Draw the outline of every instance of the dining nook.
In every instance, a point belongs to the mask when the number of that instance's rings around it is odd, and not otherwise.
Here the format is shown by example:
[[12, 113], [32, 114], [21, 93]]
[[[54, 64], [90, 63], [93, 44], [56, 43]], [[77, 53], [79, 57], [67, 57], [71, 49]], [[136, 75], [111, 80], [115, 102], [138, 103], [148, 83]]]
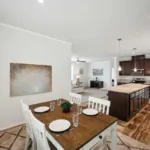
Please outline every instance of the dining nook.
[[[110, 116], [109, 113], [110, 102], [109, 101], [96, 98], [92, 97], [89, 97], [89, 101], [87, 105], [81, 103], [82, 99], [81, 95], [73, 93], [69, 93], [69, 100], [63, 99], [54, 100], [52, 101], [48, 101], [28, 106], [22, 101], [22, 108], [26, 121], [26, 130], [27, 134], [26, 143], [26, 149], [28, 149], [29, 143], [29, 139], [33, 140], [32, 141], [32, 150], [36, 148], [39, 150], [43, 149], [44, 150], [49, 150], [53, 149], [60, 150], [96, 150], [97, 148], [102, 150], [106, 149], [106, 136], [111, 136], [111, 149], [116, 150], [117, 146], [117, 118]], [[69, 111], [64, 111], [67, 107]]]

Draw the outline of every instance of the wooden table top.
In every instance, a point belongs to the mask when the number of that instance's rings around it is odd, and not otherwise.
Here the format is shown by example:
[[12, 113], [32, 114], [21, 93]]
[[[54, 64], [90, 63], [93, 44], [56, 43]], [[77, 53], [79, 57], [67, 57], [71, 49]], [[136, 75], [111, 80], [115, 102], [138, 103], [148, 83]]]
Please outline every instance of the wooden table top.
[[[42, 102], [44, 103], [34, 104], [36, 105], [31, 105], [30, 108], [37, 119], [44, 123], [46, 126], [47, 131], [51, 134], [56, 141], [66, 150], [77, 150], [79, 149], [95, 137], [111, 125], [118, 120], [117, 119], [117, 118], [110, 116], [106, 115], [98, 116], [100, 117], [94, 116], [87, 116], [83, 114], [80, 114], [79, 117], [79, 125], [78, 127], [74, 127], [72, 121], [72, 115], [73, 111], [69, 113], [64, 113], [62, 112], [62, 108], [59, 106], [57, 106], [57, 101], [55, 107], [56, 105], [55, 111], [51, 112], [51, 111], [39, 114], [38, 113], [34, 113], [33, 109], [40, 106], [48, 106], [49, 108], [50, 102]], [[59, 134], [57, 133], [51, 132], [48, 127], [48, 124], [57, 119], [65, 119], [71, 122], [71, 128], [75, 128], [74, 129], [70, 131], [65, 133], [65, 132], [61, 135], [59, 136], [55, 136]], [[74, 111], [75, 110], [75, 106], [73, 106]]]

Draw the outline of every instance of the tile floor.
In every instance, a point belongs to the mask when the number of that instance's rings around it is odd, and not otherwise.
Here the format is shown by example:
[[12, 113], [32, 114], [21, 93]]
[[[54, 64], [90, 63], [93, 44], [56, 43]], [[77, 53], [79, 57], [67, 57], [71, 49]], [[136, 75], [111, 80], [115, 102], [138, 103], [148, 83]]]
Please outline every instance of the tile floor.
[[[26, 130], [24, 125], [20, 126], [19, 126], [3, 131], [0, 132], [0, 150], [24, 150], [25, 141], [26, 133], [25, 129]], [[117, 150], [150, 150], [150, 147], [131, 138], [118, 132], [117, 146]], [[110, 147], [110, 140], [108, 136], [107, 143], [107, 150], [111, 150]], [[98, 150], [99, 149], [99, 145], [97, 143], [94, 150]]]
[[26, 130], [24, 125], [20, 126], [19, 126], [3, 131], [0, 132], [0, 150], [22, 150], [24, 149], [26, 134]]

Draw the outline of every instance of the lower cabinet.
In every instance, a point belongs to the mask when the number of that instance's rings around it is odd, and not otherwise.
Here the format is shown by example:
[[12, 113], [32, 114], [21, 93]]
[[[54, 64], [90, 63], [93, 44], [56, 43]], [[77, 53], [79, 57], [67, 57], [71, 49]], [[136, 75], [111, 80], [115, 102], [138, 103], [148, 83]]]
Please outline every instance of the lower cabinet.
[[110, 114], [111, 115], [120, 119], [120, 120], [127, 121], [130, 119], [137, 113], [148, 103], [150, 95], [150, 89], [149, 87], [129, 94], [127, 93], [122, 93], [111, 91], [108, 92], [108, 99], [111, 101]]
[[[129, 111], [130, 116], [131, 116], [138, 112], [144, 105], [148, 103], [149, 99], [149, 88], [145, 88], [144, 90], [141, 90], [135, 93], [130, 94], [130, 98], [129, 97], [130, 105], [130, 113]], [[135, 95], [135, 97], [131, 96], [131, 95]]]
[[134, 111], [134, 99], [130, 99], [130, 115], [133, 115]]
[[103, 81], [90, 81], [90, 87], [93, 88], [103, 88]]

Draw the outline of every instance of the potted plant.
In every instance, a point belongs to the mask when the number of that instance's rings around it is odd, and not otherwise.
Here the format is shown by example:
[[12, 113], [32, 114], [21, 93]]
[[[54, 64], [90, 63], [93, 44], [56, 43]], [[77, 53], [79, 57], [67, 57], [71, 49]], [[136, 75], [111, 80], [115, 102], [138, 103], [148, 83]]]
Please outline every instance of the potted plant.
[[73, 105], [69, 102], [67, 101], [65, 102], [64, 102], [61, 104], [62, 110], [64, 113], [70, 112], [70, 107]]

